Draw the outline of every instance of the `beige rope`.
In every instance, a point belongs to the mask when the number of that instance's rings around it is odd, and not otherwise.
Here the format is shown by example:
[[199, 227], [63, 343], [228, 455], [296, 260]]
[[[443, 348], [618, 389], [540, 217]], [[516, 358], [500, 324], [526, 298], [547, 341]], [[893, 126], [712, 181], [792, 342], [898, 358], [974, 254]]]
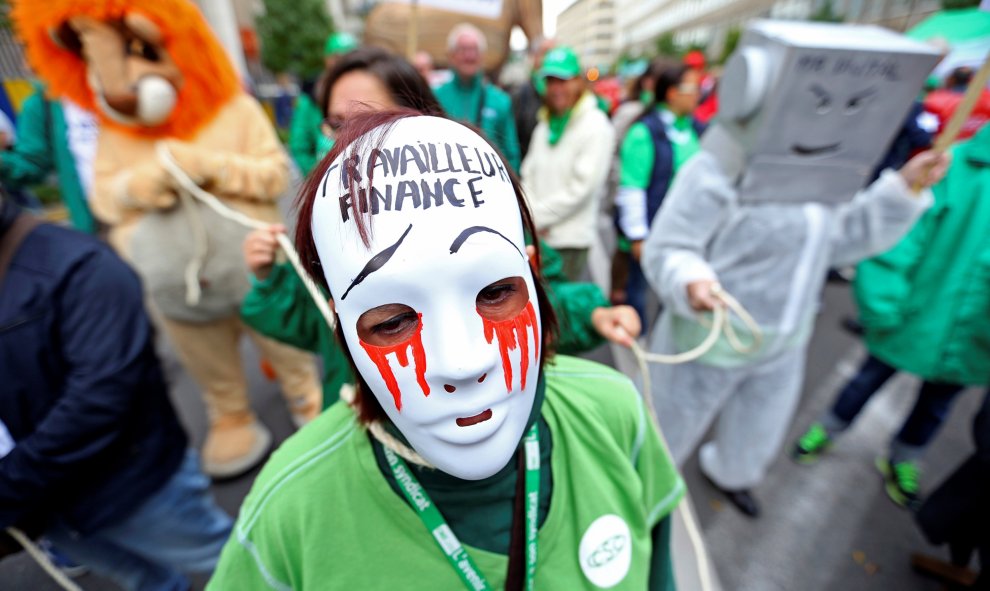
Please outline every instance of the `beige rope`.
[[[194, 183], [175, 161], [164, 142], [160, 142], [156, 144], [157, 154], [162, 165], [173, 177], [183, 191], [194, 197], [214, 210], [218, 215], [252, 229], [266, 229], [271, 225], [259, 221], [238, 211], [231, 209], [210, 193], [202, 189]], [[330, 329], [334, 330], [336, 323], [328, 303], [301, 263], [298, 255], [288, 237], [282, 233], [277, 233], [276, 239], [287, 259], [294, 268]], [[187, 268], [187, 294], [198, 289], [198, 278], [190, 276], [189, 268]], [[191, 287], [191, 282], [196, 282], [196, 288]], [[204, 239], [197, 236], [197, 240]]]
[[[368, 431], [377, 441], [400, 457], [411, 463], [425, 467], [435, 469], [435, 467], [414, 450], [407, 446], [389, 433], [379, 421], [375, 421], [366, 426]], [[356, 387], [349, 385], [344, 385], [340, 391], [340, 398], [355, 410], [354, 402], [356, 394]]]
[[[762, 342], [763, 334], [758, 324], [742, 305], [719, 285], [715, 284], [712, 289], [712, 294], [718, 301], [712, 312], [711, 330], [701, 344], [691, 350], [678, 354], [668, 355], [645, 352], [635, 339], [631, 339], [631, 349], [637, 362], [643, 381], [643, 396], [652, 421], [669, 456], [669, 447], [661, 431], [657, 413], [651, 393], [649, 363], [678, 364], [689, 362], [699, 358], [711, 350], [721, 334], [724, 334], [731, 347], [741, 354], [754, 352]], [[701, 591], [708, 591], [713, 588], [710, 576], [710, 560], [703, 542], [699, 527], [687, 503], [681, 503], [678, 507], [695, 554], [700, 586]], [[730, 312], [736, 314], [742, 321], [751, 336], [751, 342], [747, 345], [742, 342], [731, 323]]]
[[82, 589], [72, 581], [62, 572], [57, 568], [38, 546], [33, 543], [21, 530], [13, 527], [7, 527], [6, 530], [9, 535], [18, 542], [44, 571], [60, 586], [67, 591], [82, 591]]
[[[632, 348], [638, 359], [642, 357], [645, 361], [672, 365], [684, 363], [695, 360], [709, 352], [714, 346], [721, 334], [725, 334], [727, 340], [732, 348], [741, 353], [750, 353], [757, 349], [762, 341], [762, 332], [758, 324], [741, 304], [718, 284], [713, 284], [711, 294], [719, 301], [712, 311], [711, 330], [702, 342], [691, 350], [676, 354], [647, 353], [633, 340]], [[741, 320], [751, 335], [752, 341], [747, 345], [743, 344], [732, 324], [729, 312], [735, 313]]]

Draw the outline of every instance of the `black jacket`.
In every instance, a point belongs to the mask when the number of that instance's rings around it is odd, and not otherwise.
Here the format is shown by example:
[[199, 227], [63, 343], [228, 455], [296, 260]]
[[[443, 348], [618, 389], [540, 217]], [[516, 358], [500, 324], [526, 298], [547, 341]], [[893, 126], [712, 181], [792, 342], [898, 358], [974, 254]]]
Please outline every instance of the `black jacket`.
[[[90, 236], [44, 223], [27, 235], [14, 255], [0, 290], [0, 417], [16, 444], [0, 461], [0, 528], [14, 524], [46, 522], [57, 518], [80, 533], [89, 533], [123, 518], [168, 481], [181, 462], [188, 442], [172, 407], [153, 346], [153, 331], [143, 307], [143, 293], [137, 276], [108, 247]], [[16, 215], [8, 200], [0, 199], [0, 237]]]

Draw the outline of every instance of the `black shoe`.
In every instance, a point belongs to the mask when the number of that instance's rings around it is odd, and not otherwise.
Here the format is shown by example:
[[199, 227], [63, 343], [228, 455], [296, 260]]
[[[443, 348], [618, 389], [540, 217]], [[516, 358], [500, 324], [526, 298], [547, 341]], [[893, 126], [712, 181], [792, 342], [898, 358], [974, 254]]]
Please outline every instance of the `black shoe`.
[[842, 328], [852, 335], [861, 337], [864, 333], [864, 329], [861, 323], [857, 319], [847, 316], [842, 319], [841, 324]]
[[738, 508], [740, 512], [749, 517], [754, 518], [759, 517], [760, 512], [760, 508], [758, 503], [749, 490], [744, 489], [736, 491], [720, 490], [728, 498], [730, 502]]
[[749, 489], [730, 490], [722, 488], [706, 475], [703, 472], [703, 475], [709, 483], [713, 487], [724, 495], [740, 512], [749, 517], [756, 518], [760, 515], [760, 508], [759, 504]]

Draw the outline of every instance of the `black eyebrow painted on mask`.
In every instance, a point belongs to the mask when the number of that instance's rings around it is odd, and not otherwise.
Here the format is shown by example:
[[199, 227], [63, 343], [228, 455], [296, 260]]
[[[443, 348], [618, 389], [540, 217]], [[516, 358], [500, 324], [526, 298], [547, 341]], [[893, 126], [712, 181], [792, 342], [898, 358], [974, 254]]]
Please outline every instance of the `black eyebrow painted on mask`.
[[372, 257], [366, 264], [358, 275], [351, 283], [347, 289], [341, 297], [341, 300], [345, 299], [352, 288], [359, 284], [371, 274], [384, 266], [390, 259], [401, 244], [412, 228], [412, 224], [410, 224], [397, 242], [386, 248]]
[[525, 260], [525, 256], [511, 240], [496, 230], [483, 226], [473, 226], [463, 230], [451, 244], [450, 249], [450, 254], [456, 253], [467, 239], [472, 235], [479, 232], [487, 232], [495, 234], [499, 236], [508, 242]]

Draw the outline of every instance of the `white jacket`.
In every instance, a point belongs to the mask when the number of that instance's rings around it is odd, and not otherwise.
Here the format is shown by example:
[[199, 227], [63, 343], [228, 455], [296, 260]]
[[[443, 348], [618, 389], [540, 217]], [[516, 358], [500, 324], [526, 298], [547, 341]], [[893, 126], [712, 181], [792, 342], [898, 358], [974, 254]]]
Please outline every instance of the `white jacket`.
[[559, 141], [554, 146], [549, 143], [549, 127], [546, 117], [542, 117], [534, 131], [527, 155], [521, 166], [522, 182], [541, 238], [553, 248], [588, 248], [593, 242], [596, 218], [614, 147], [614, 131], [607, 115], [600, 110], [593, 94], [587, 91], [576, 104]]

